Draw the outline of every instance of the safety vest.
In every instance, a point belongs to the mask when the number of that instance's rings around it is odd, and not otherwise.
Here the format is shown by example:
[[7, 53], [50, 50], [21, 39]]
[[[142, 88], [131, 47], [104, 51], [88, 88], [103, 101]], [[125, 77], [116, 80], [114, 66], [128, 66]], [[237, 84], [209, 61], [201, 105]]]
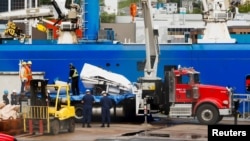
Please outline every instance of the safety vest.
[[78, 77], [78, 74], [77, 69], [74, 69], [74, 72], [72, 76], [74, 79], [74, 77]]
[[22, 79], [26, 79], [24, 78], [28, 79], [28, 72], [26, 68], [26, 66], [22, 66], [20, 74], [20, 78]]
[[78, 73], [76, 68], [71, 68], [70, 70], [72, 71], [73, 69], [74, 72], [72, 76], [69, 76], [69, 80], [70, 79], [77, 77], [78, 77]]
[[28, 66], [25, 67], [25, 68], [27, 72], [27, 79], [30, 81], [32, 78], [32, 72], [30, 67]]

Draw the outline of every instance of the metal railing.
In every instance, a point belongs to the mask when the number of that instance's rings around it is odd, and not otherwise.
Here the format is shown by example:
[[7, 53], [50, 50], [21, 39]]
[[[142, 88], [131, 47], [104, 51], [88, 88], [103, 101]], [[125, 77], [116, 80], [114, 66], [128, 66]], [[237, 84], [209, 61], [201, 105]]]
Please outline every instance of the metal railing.
[[242, 113], [239, 113], [242, 115], [241, 118], [246, 119], [246, 118], [250, 118], [250, 94], [234, 94], [234, 100], [239, 100], [240, 104], [241, 105], [243, 106], [238, 108], [242, 108]]

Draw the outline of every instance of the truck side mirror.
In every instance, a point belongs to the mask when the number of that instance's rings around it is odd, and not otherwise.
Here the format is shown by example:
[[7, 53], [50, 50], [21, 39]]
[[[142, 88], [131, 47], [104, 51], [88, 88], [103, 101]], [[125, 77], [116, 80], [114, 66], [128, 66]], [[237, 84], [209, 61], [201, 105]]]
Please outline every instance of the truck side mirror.
[[249, 93], [250, 93], [250, 75], [247, 75], [245, 80], [245, 84], [246, 92]]

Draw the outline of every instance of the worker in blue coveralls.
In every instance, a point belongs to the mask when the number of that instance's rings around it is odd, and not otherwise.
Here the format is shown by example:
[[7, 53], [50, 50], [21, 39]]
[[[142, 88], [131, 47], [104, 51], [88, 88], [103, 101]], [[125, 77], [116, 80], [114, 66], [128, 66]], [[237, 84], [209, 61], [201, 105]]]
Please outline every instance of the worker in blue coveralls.
[[101, 127], [105, 127], [105, 122], [107, 123], [107, 127], [110, 127], [110, 110], [112, 106], [112, 102], [110, 98], [108, 97], [106, 92], [104, 91], [102, 91], [102, 94], [103, 96], [100, 101], [101, 106], [102, 110], [101, 108], [102, 123]]
[[83, 107], [83, 118], [82, 127], [85, 127], [85, 123], [87, 123], [87, 127], [89, 128], [91, 127], [90, 122], [91, 124], [92, 109], [93, 106], [92, 106], [95, 102], [95, 100], [93, 96], [91, 94], [89, 88], [88, 90], [87, 88], [86, 93], [83, 97], [82, 99]]

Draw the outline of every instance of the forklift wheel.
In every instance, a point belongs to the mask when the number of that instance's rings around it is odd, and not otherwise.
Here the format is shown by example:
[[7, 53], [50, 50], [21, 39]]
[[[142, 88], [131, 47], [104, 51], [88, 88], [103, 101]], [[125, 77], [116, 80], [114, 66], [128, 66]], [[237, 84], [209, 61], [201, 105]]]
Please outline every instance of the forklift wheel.
[[69, 132], [74, 132], [75, 130], [75, 122], [74, 118], [70, 118], [68, 123], [69, 123], [68, 133]]
[[51, 126], [51, 132], [53, 135], [57, 135], [59, 132], [60, 128], [60, 124], [58, 119], [56, 119], [51, 122], [52, 123]]

